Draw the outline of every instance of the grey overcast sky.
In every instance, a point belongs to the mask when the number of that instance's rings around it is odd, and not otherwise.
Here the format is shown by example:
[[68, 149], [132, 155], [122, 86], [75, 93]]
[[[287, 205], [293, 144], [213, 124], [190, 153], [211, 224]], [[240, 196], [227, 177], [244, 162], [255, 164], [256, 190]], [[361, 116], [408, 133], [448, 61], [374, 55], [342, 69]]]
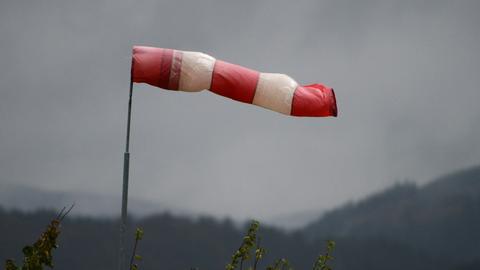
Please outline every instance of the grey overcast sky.
[[317, 1], [269, 0], [219, 1], [105, 0], [101, 1], [45, 0], [1, 0], [0, 5], [0, 181], [55, 191], [86, 191], [119, 196], [121, 188], [131, 46], [137, 44], [205, 52], [221, 59], [267, 72], [287, 73], [303, 84], [322, 82], [336, 89], [339, 109], [339, 118], [292, 118], [253, 106], [234, 102], [206, 91], [194, 94], [171, 92], [145, 85], [135, 85], [132, 141], [131, 196], [192, 211], [220, 216], [251, 217], [265, 219], [297, 212], [329, 208], [351, 200], [356, 200], [407, 178], [422, 184], [441, 174], [480, 163], [480, 1], [413, 0]]

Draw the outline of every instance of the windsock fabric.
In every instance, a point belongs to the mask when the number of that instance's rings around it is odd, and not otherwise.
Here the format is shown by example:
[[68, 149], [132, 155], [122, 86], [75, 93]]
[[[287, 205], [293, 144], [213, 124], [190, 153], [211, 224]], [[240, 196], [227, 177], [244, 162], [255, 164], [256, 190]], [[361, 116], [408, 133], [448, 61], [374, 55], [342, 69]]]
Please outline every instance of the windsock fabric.
[[140, 46], [134, 46], [132, 60], [132, 81], [138, 83], [145, 83], [165, 89], [195, 92], [207, 89], [217, 94], [242, 102], [257, 105], [286, 115], [318, 117], [337, 116], [337, 109], [335, 95], [333, 89], [322, 84], [300, 85], [293, 79], [285, 74], [271, 73], [264, 73], [216, 59], [204, 53]]

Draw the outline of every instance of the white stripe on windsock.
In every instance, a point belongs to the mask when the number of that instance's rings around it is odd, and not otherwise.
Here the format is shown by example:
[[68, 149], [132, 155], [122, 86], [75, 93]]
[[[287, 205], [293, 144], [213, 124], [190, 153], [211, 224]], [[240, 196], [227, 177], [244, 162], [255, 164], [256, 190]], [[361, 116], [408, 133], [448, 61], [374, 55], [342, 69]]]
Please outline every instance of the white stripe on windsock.
[[212, 73], [214, 68], [215, 62], [215, 58], [203, 53], [197, 52], [192, 52], [184, 51], [183, 54], [179, 87], [179, 91], [195, 92], [210, 88], [212, 77]]
[[259, 78], [256, 89], [255, 95], [252, 103], [259, 106], [275, 111], [285, 114], [290, 115], [292, 105], [292, 101], [295, 90], [299, 84], [290, 77], [284, 74], [272, 73], [260, 73]]

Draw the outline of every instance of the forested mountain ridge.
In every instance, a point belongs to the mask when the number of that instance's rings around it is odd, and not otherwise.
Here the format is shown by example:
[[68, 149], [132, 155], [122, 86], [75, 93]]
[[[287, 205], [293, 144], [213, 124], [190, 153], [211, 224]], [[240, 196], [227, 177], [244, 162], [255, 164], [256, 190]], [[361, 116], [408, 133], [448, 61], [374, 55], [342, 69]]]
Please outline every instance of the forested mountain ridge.
[[467, 262], [480, 257], [480, 166], [449, 174], [421, 187], [409, 183], [397, 185], [383, 192], [374, 195], [355, 204], [351, 203], [325, 213], [321, 218], [307, 226], [302, 232], [310, 239], [327, 235], [332, 238], [350, 238], [365, 239], [375, 237], [397, 242], [436, 257], [447, 257], [459, 262]]

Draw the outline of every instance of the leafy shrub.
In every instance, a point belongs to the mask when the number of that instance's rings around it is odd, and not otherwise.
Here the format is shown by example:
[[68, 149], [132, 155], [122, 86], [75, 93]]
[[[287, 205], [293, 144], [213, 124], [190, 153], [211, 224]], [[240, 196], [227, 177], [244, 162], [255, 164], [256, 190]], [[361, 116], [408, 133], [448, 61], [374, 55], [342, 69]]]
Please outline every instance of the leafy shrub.
[[[245, 262], [249, 261], [252, 257], [251, 251], [254, 250], [254, 255], [253, 264], [246, 269], [251, 270], [256, 270], [258, 263], [263, 257], [267, 250], [260, 245], [260, 238], [256, 235], [259, 228], [259, 222], [254, 220], [251, 224], [246, 234], [243, 239], [243, 241], [239, 248], [234, 252], [230, 263], [225, 266], [226, 270], [234, 270], [238, 268], [242, 270]], [[320, 254], [317, 258], [313, 266], [313, 270], [333, 270], [327, 263], [333, 259], [332, 253], [335, 247], [335, 241], [328, 240], [325, 254]], [[277, 259], [271, 266], [267, 266], [266, 270], [291, 270], [292, 268], [286, 258]]]
[[72, 209], [74, 206], [73, 204], [65, 213], [65, 206], [62, 210], [57, 216], [56, 218], [51, 221], [46, 230], [42, 233], [37, 241], [31, 246], [25, 246], [22, 250], [24, 255], [23, 266], [19, 268], [12, 259], [7, 259], [5, 263], [5, 270], [42, 270], [44, 265], [53, 268], [53, 250], [58, 248], [57, 239], [60, 233], [60, 225], [62, 221], [66, 216]]

